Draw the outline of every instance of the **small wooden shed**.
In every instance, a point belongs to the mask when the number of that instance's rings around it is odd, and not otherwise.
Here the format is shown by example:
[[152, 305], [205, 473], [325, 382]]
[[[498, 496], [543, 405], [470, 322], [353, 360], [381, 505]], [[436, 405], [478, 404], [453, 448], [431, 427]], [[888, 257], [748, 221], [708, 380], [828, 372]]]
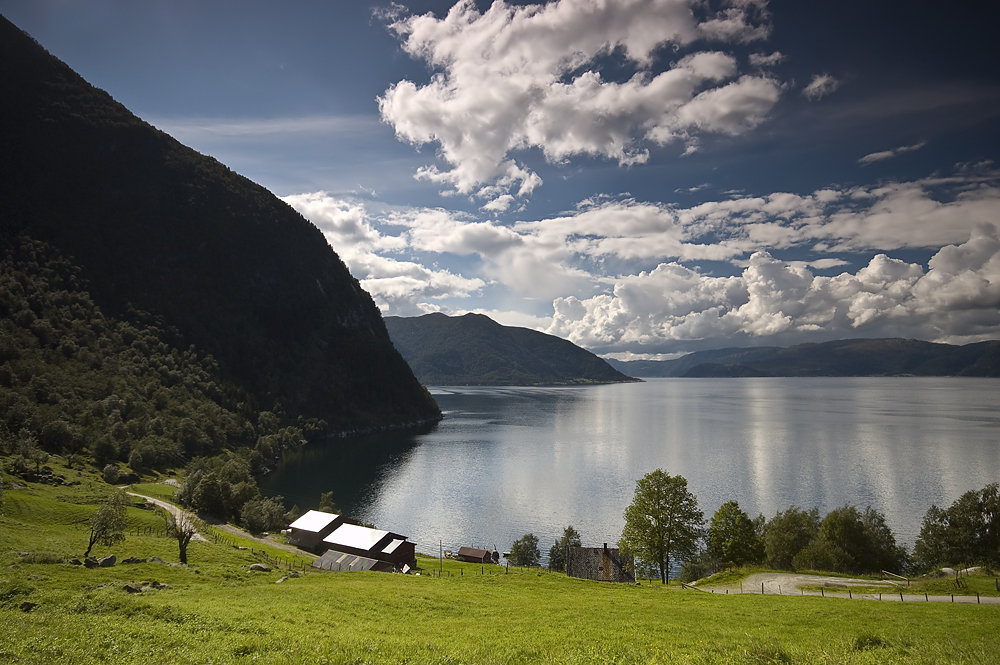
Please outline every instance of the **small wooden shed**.
[[494, 551], [480, 548], [468, 547], [464, 546], [459, 548], [458, 552], [454, 556], [454, 558], [471, 563], [492, 564], [496, 562], [494, 559]]

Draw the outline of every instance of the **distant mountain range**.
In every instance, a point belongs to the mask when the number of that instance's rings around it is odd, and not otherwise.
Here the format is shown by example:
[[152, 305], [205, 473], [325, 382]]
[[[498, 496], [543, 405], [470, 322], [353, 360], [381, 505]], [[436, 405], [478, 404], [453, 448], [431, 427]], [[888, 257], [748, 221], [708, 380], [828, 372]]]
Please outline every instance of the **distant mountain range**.
[[884, 339], [853, 339], [814, 344], [802, 344], [786, 348], [778, 347], [727, 348], [715, 350], [695, 352], [671, 361], [626, 361], [608, 360], [609, 364], [629, 376], [642, 377], [763, 377], [906, 376], [961, 376], [1000, 377], [1000, 341], [987, 341], [960, 346], [904, 339], [888, 338]]
[[426, 385], [564, 385], [626, 382], [635, 380], [616, 370], [600, 357], [566, 340], [530, 329], [504, 326], [483, 315], [471, 314], [455, 317], [435, 313], [413, 318], [385, 317], [385, 324], [394, 345], [407, 361], [419, 380]]

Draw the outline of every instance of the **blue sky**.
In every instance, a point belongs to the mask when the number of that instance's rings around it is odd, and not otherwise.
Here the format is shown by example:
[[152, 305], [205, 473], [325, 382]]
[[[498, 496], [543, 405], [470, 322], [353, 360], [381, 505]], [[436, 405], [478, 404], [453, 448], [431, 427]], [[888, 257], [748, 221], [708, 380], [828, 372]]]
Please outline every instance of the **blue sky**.
[[284, 2], [0, 0], [0, 13], [142, 118], [270, 189], [315, 223], [387, 315], [483, 312], [503, 323], [539, 328], [616, 358], [657, 357], [718, 346], [787, 344], [850, 337], [900, 336], [957, 343], [1000, 338], [1000, 57], [993, 33], [1000, 10], [975, 3], [878, 3], [837, 0], [555, 0], [549, 3], [298, 1]]

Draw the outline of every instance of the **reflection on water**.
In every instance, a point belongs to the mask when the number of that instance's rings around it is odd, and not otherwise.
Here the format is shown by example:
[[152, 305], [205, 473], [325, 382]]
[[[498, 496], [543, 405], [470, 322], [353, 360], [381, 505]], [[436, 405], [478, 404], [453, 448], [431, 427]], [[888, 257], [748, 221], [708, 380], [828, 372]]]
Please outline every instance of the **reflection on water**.
[[427, 433], [383, 435], [307, 446], [288, 453], [279, 468], [265, 480], [265, 488], [304, 508], [317, 506], [320, 492], [333, 490], [335, 501], [349, 513], [408, 536], [418, 544], [418, 551], [436, 552], [439, 539], [450, 550], [466, 544], [507, 549], [513, 540], [530, 531], [539, 537], [544, 554], [566, 525], [575, 525], [588, 545], [617, 541], [637, 478], [657, 468], [686, 477], [707, 518], [724, 502], [735, 498], [751, 516], [761, 512], [770, 517], [792, 504], [825, 512], [848, 503], [884, 511], [899, 540], [912, 546], [930, 504], [948, 505], [964, 492], [1000, 479], [1000, 383], [985, 378], [770, 379], [659, 379], [637, 384], [556, 388], [440, 388], [432, 390], [447, 418]]

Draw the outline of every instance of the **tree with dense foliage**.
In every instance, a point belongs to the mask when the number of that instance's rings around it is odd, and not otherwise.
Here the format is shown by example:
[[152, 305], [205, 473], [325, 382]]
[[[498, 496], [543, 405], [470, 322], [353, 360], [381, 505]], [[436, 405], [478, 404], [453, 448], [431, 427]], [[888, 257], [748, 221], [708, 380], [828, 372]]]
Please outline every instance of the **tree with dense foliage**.
[[682, 560], [695, 554], [702, 535], [704, 520], [703, 513], [698, 509], [696, 497], [688, 491], [686, 479], [679, 475], [671, 476], [658, 468], [638, 481], [633, 500], [624, 513], [625, 524], [619, 544], [623, 550], [657, 569], [662, 583], [668, 582], [671, 561]]
[[321, 493], [320, 501], [318, 509], [319, 511], [334, 514], [342, 514], [340, 509], [333, 500], [333, 491], [328, 491], [330, 492]]
[[897, 545], [894, 534], [888, 526], [883, 514], [869, 506], [863, 512], [850, 504], [829, 512], [820, 522], [817, 508], [807, 512], [794, 507], [783, 513], [779, 512], [767, 526], [765, 536], [769, 564], [773, 567], [786, 569], [862, 573], [872, 573], [884, 570], [899, 573], [907, 566], [908, 558], [905, 548]]
[[94, 544], [100, 544], [110, 546], [125, 540], [125, 530], [127, 526], [126, 510], [128, 503], [127, 494], [122, 490], [118, 490], [112, 494], [102, 506], [87, 521], [90, 531], [88, 546], [84, 556], [89, 556]]
[[933, 504], [923, 519], [921, 530], [914, 548], [914, 558], [921, 567], [928, 568], [943, 564], [970, 564], [974, 563], [995, 567], [1000, 566], [1000, 484], [992, 483], [980, 490], [967, 491], [946, 510]]
[[509, 561], [515, 565], [526, 567], [538, 566], [540, 561], [540, 552], [538, 548], [538, 538], [531, 533], [527, 533], [521, 538], [515, 541], [511, 547]]
[[766, 561], [768, 566], [781, 570], [790, 570], [793, 566], [793, 558], [811, 542], [819, 534], [820, 520], [818, 508], [805, 511], [793, 505], [785, 512], [780, 511], [766, 524], [764, 538]]
[[554, 543], [549, 552], [549, 569], [562, 572], [566, 570], [567, 558], [567, 547], [580, 547], [582, 544], [581, 536], [571, 524], [565, 528], [562, 536]]
[[186, 513], [180, 512], [176, 515], [166, 510], [164, 514], [167, 536], [174, 539], [178, 542], [179, 550], [179, 563], [187, 565], [187, 549], [189, 544], [197, 533], [197, 529], [194, 520]]
[[764, 545], [757, 533], [754, 523], [745, 512], [741, 510], [736, 500], [725, 502], [714, 514], [709, 525], [708, 542], [708, 553], [716, 561], [722, 564], [739, 566], [762, 561], [764, 557]]
[[282, 497], [255, 498], [244, 503], [240, 511], [240, 521], [244, 527], [253, 533], [260, 533], [277, 530], [287, 525], [286, 516], [286, 511], [282, 502]]

